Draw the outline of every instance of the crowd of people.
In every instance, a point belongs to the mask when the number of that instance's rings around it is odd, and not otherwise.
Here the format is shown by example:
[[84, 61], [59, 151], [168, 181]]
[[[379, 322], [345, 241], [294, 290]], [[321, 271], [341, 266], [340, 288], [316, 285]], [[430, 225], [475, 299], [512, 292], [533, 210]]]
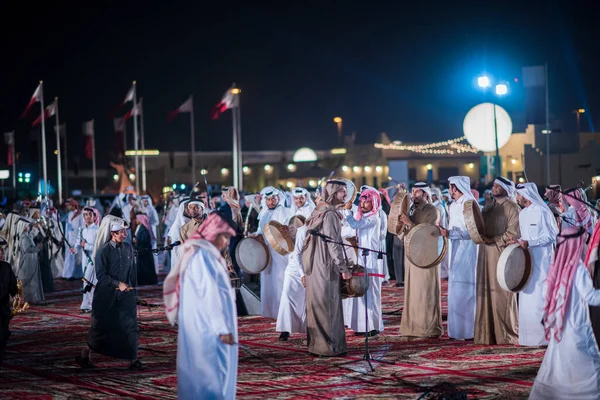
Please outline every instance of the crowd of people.
[[[531, 398], [596, 399], [600, 392], [600, 289], [598, 214], [581, 187], [563, 191], [557, 184], [546, 187], [543, 199], [534, 183], [516, 184], [505, 177], [497, 177], [481, 201], [468, 176], [451, 177], [446, 190], [419, 181], [409, 189], [402, 185], [378, 189], [367, 185], [357, 188], [347, 179], [326, 179], [314, 194], [300, 187], [287, 192], [269, 185], [257, 194], [242, 196], [235, 187], [225, 187], [217, 197], [194, 191], [189, 196], [170, 194], [164, 206], [154, 207], [152, 198], [128, 192], [117, 196], [105, 215], [92, 199], [83, 205], [70, 198], [61, 214], [48, 199], [39, 203], [19, 202], [3, 219], [1, 248], [7, 262], [2, 264], [2, 348], [8, 339], [9, 297], [15, 295], [14, 284], [21, 281], [23, 299], [32, 304], [44, 304], [44, 293], [53, 290], [53, 278], [83, 279], [81, 312], [92, 312], [88, 341], [75, 361], [83, 368], [93, 367], [92, 352], [129, 360], [131, 369], [145, 368], [137, 355], [138, 329], [136, 311], [138, 285], [157, 285], [159, 273], [167, 274], [163, 282], [164, 305], [168, 321], [178, 327], [178, 387], [180, 398], [235, 398], [238, 348], [236, 289], [233, 278], [246, 282], [256, 278], [240, 267], [236, 255], [237, 244], [249, 238], [260, 239], [269, 251], [268, 264], [260, 273], [260, 315], [276, 320], [275, 329], [284, 343], [293, 334], [306, 335], [309, 354], [321, 357], [344, 356], [347, 352], [346, 327], [358, 336], [376, 336], [384, 330], [381, 300], [382, 286], [392, 284], [404, 288], [404, 304], [399, 330], [402, 337], [437, 338], [443, 336], [441, 280], [448, 280], [448, 337], [484, 345], [547, 346], [546, 355], [532, 389]], [[447, 240], [449, 250], [438, 264], [425, 269], [407, 258], [406, 239], [413, 229], [424, 224], [437, 227], [440, 244]], [[532, 275], [519, 293], [502, 289], [496, 276], [501, 253], [512, 244], [523, 247], [532, 259]], [[274, 221], [286, 227], [294, 217], [300, 217], [304, 225], [297, 229], [291, 251], [285, 256], [264, 238], [267, 225]], [[484, 219], [483, 244], [473, 242], [464, 212], [467, 202], [474, 200]], [[397, 206], [393, 196], [408, 196], [409, 212], [400, 214], [401, 232], [389, 232], [388, 217]], [[360, 274], [368, 276], [369, 284], [363, 296], [343, 296], [341, 286]], [[373, 250], [363, 255], [350, 246]], [[424, 251], [439, 252], [441, 247], [435, 247]]]

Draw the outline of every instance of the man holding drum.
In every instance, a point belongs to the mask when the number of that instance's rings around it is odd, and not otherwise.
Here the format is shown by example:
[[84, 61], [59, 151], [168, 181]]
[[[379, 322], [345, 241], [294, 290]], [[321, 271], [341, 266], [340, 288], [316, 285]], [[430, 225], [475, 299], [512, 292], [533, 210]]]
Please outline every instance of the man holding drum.
[[517, 201], [523, 208], [519, 215], [519, 222], [521, 234], [521, 240], [514, 241], [530, 252], [532, 264], [532, 274], [527, 284], [519, 295], [519, 344], [523, 346], [538, 346], [547, 345], [544, 328], [540, 323], [544, 314], [545, 299], [543, 293], [543, 289], [554, 253], [554, 248], [559, 230], [552, 212], [542, 199], [535, 183], [526, 183], [517, 185]]
[[[405, 253], [405, 298], [400, 330], [401, 335], [417, 337], [439, 337], [443, 335], [441, 302], [441, 286], [439, 266], [437, 265], [430, 268], [421, 268], [413, 264]], [[410, 216], [403, 214], [400, 221], [406, 226], [406, 234], [418, 224], [435, 224], [439, 221], [440, 215], [437, 209], [431, 202], [431, 190], [425, 182], [417, 182], [412, 189], [412, 197], [413, 205], [410, 212]]]
[[451, 242], [451, 249], [448, 288], [448, 337], [455, 339], [472, 339], [474, 335], [474, 330], [476, 307], [476, 286], [477, 244], [472, 241], [467, 226], [464, 213], [465, 201], [476, 201], [470, 190], [470, 178], [466, 176], [455, 176], [449, 178], [451, 196], [453, 200], [449, 213], [450, 217], [448, 230], [441, 228], [443, 235], [449, 238]]
[[514, 183], [503, 177], [497, 177], [494, 182], [492, 189], [493, 199], [489, 206], [484, 207], [483, 214], [485, 229], [484, 244], [479, 246], [477, 269], [477, 297], [474, 340], [476, 344], [516, 344], [518, 340], [518, 321], [517, 298], [515, 293], [503, 290], [497, 280], [497, 267], [501, 252], [512, 243], [513, 239], [520, 237], [519, 218], [520, 206], [511, 198], [514, 198]]

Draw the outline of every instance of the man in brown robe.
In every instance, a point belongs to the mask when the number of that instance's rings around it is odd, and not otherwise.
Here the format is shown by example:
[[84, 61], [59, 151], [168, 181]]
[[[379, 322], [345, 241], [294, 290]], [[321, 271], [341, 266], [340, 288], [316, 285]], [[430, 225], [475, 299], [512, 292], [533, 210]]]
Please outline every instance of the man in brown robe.
[[[404, 307], [400, 327], [400, 334], [404, 336], [423, 337], [439, 337], [443, 335], [441, 300], [441, 290], [440, 269], [439, 265], [429, 268], [421, 268], [411, 263], [405, 255], [405, 294]], [[410, 216], [402, 215], [401, 220], [405, 225], [405, 235], [417, 225], [425, 223], [434, 225], [440, 221], [440, 214], [438, 208], [431, 203], [431, 190], [426, 183], [420, 182], [414, 185], [412, 189], [412, 197], [413, 205], [411, 209]]]
[[[307, 332], [308, 350], [310, 354], [321, 356], [338, 356], [345, 355], [347, 351], [340, 284], [341, 279], [350, 279], [352, 276], [345, 262], [344, 250], [341, 245], [329, 242], [309, 233], [306, 238], [301, 259], [305, 275], [306, 295]], [[306, 222], [307, 231], [315, 230], [337, 242], [341, 242], [341, 222], [343, 217], [339, 211], [344, 202], [347, 190], [344, 181], [329, 181], [322, 191], [321, 198], [312, 214]]]
[[518, 344], [518, 316], [517, 297], [516, 293], [508, 292], [501, 288], [497, 279], [497, 266], [500, 255], [504, 249], [520, 236], [519, 218], [520, 206], [512, 199], [515, 190], [514, 184], [507, 179], [499, 176], [494, 182], [492, 189], [493, 201], [483, 209], [483, 216], [485, 224], [485, 243], [479, 246], [477, 269], [477, 279], [475, 333], [474, 344]]
[[180, 230], [180, 235], [182, 244], [184, 242], [195, 233], [202, 223], [205, 217], [204, 208], [204, 204], [201, 200], [197, 199], [191, 199], [186, 207], [188, 215], [192, 217]]

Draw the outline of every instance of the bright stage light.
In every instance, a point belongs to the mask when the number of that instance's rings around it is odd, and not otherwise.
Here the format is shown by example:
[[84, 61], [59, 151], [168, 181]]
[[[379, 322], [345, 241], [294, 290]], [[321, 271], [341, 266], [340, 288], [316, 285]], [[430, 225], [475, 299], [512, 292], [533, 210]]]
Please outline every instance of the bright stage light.
[[[496, 150], [494, 126], [494, 105], [491, 103], [483, 103], [474, 107], [466, 114], [463, 124], [463, 131], [468, 142], [476, 149], [483, 152], [491, 152]], [[496, 118], [498, 137], [498, 148], [502, 148], [509, 140], [512, 133], [513, 126], [509, 114], [501, 107], [496, 105]]]
[[490, 86], [490, 81], [488, 77], [486, 76], [482, 76], [478, 78], [477, 83], [478, 81], [478, 86], [482, 88], [486, 88]]

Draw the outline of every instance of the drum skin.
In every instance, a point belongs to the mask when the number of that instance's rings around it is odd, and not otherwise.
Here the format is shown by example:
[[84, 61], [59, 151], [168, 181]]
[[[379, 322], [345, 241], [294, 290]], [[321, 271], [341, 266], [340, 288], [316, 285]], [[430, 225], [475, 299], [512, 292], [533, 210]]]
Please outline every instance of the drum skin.
[[518, 244], [512, 244], [506, 247], [501, 254], [497, 266], [497, 278], [499, 284], [505, 291], [517, 293], [523, 290], [527, 284], [532, 274], [532, 263], [530, 254], [528, 250], [523, 248]]
[[[405, 240], [406, 254], [409, 261], [416, 266], [422, 268], [428, 268], [433, 267], [441, 263], [446, 254], [448, 246], [446, 237], [441, 236], [439, 227], [435, 225], [425, 223], [414, 226], [406, 236]], [[443, 248], [439, 252], [438, 242], [440, 238], [444, 241]]]
[[268, 247], [257, 237], [248, 237], [241, 240], [236, 247], [235, 254], [236, 260], [240, 268], [245, 272], [249, 274], [258, 274], [264, 270], [270, 263], [270, 253]]

